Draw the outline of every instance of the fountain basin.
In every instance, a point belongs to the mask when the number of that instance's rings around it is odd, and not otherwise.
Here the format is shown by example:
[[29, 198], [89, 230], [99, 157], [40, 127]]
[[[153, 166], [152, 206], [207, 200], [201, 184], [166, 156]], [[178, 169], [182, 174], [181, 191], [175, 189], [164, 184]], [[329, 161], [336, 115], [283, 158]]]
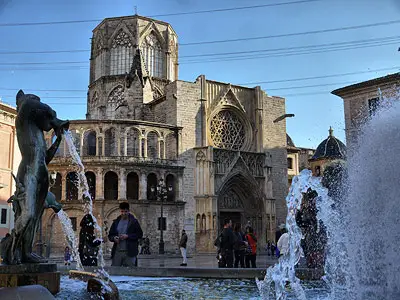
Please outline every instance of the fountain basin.
[[31, 285], [41, 285], [48, 289], [53, 295], [58, 293], [60, 290], [60, 272], [57, 271], [57, 264], [39, 263], [41, 264], [31, 264], [9, 265], [0, 265], [0, 287], [15, 287]]

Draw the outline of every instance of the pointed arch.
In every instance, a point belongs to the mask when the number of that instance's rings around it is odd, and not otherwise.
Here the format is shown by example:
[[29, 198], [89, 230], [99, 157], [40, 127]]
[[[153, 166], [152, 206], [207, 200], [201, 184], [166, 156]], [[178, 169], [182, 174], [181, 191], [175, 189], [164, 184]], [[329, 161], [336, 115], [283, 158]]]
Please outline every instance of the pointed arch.
[[133, 39], [131, 35], [125, 25], [121, 26], [123, 27], [118, 27], [111, 38], [110, 49], [110, 75], [118, 75], [128, 73], [130, 70], [131, 65], [134, 56]]
[[152, 131], [147, 134], [147, 157], [149, 158], [156, 159], [159, 157], [158, 140], [158, 135], [156, 132]]
[[140, 133], [138, 129], [134, 127], [132, 127], [128, 129], [127, 134], [127, 156], [130, 156], [139, 157], [140, 136]]
[[157, 35], [153, 29], [150, 33], [143, 38], [140, 44], [140, 47], [143, 59], [145, 63], [146, 68], [148, 72], [151, 77], [165, 78], [164, 65], [165, 67], [165, 53], [164, 48]]
[[111, 119], [115, 119], [116, 115], [116, 109], [121, 105], [125, 103], [125, 91], [123, 86], [121, 85], [117, 85], [109, 94], [107, 99], [106, 114], [107, 118]]

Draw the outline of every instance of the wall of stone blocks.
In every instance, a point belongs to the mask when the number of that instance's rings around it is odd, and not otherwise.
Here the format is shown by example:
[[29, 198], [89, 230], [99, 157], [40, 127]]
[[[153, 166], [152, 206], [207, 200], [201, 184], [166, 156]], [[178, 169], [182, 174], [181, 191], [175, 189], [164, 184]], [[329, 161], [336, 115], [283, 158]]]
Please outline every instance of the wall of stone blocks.
[[271, 156], [271, 172], [273, 193], [276, 203], [276, 221], [278, 225], [285, 222], [287, 212], [285, 199], [288, 191], [287, 166], [286, 134], [286, 122], [285, 120], [275, 123], [272, 121], [286, 113], [285, 108], [285, 99], [278, 97], [271, 97], [264, 94], [263, 101], [263, 143], [264, 151], [268, 151]]
[[195, 169], [195, 161], [193, 148], [200, 144], [200, 133], [201, 128], [199, 128], [200, 122], [199, 118], [200, 116], [200, 84], [181, 81], [176, 81], [176, 111], [177, 115], [176, 122], [176, 126], [182, 126], [181, 141], [179, 151], [179, 159], [185, 167], [183, 175], [183, 184], [182, 188], [183, 196], [183, 200], [186, 201], [185, 210], [185, 221], [184, 223], [185, 229], [188, 235], [188, 250], [192, 252], [195, 248], [194, 220], [195, 210], [195, 201], [194, 197], [195, 185], [194, 177]]

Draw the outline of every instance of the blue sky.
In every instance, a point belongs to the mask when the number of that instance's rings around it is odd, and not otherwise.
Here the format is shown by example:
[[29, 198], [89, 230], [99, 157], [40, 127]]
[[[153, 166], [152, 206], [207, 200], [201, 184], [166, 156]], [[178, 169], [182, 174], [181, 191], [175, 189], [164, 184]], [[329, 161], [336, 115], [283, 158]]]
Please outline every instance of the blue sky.
[[[316, 147], [328, 134], [329, 125], [334, 128], [336, 136], [344, 142], [344, 113], [341, 99], [330, 94], [331, 90], [353, 83], [399, 71], [400, 54], [397, 50], [400, 46], [399, 23], [389, 25], [315, 34], [224, 43], [180, 46], [180, 80], [194, 81], [199, 74], [205, 74], [207, 78], [236, 84], [241, 83], [272, 81], [282, 82], [259, 84], [269, 95], [285, 96], [287, 113], [294, 113], [295, 117], [287, 120], [287, 130], [298, 147]], [[68, 24], [29, 26], [4, 26], [4, 24], [15, 23], [81, 20], [100, 20], [106, 17], [113, 17], [133, 14], [135, 5], [139, 14], [146, 16], [172, 13], [258, 5], [269, 3], [292, 2], [297, 0], [239, 0], [203, 1], [186, 0], [106, 1], [102, 0], [66, 1], [0, 0], [0, 96], [4, 102], [15, 104], [15, 94], [20, 87], [27, 92], [35, 93], [56, 110], [62, 119], [84, 119], [86, 110], [86, 96], [89, 74], [89, 51], [45, 54], [4, 54], [4, 52], [63, 50], [90, 50], [91, 30], [100, 22], [94, 21]], [[400, 20], [400, 0], [322, 0], [307, 3], [202, 14], [157, 17], [162, 20], [170, 23], [178, 34], [180, 44], [285, 34]], [[193, 58], [198, 63], [183, 63], [190, 59], [183, 56], [211, 53], [249, 51], [348, 42], [398, 36], [399, 40], [389, 45], [300, 55], [254, 58], [246, 52], [240, 60], [209, 62]], [[365, 72], [358, 74], [297, 81], [282, 81], [307, 77], [332, 75], [355, 72]], [[62, 64], [31, 65], [36, 62], [67, 62]], [[366, 70], [389, 69], [385, 71], [365, 73]]]

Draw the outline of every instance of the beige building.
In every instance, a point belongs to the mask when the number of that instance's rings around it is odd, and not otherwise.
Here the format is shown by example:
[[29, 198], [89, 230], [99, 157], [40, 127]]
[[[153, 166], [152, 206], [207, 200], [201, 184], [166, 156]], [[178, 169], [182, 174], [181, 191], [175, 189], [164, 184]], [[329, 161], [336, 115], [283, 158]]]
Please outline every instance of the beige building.
[[[181, 229], [185, 228], [189, 238], [188, 247], [191, 252], [215, 252], [213, 242], [224, 218], [231, 218], [234, 222], [251, 223], [259, 237], [260, 247], [264, 246], [266, 239], [274, 240], [276, 224], [284, 222], [286, 214], [287, 172], [286, 121], [272, 123], [276, 119], [285, 114], [285, 99], [268, 95], [258, 87], [250, 88], [207, 79], [203, 74], [193, 82], [178, 80], [178, 36], [168, 23], [135, 15], [131, 16], [105, 19], [93, 30], [86, 120], [72, 120], [70, 128], [75, 138], [75, 144], [85, 166], [90, 192], [94, 200], [95, 215], [103, 226], [105, 235], [119, 213], [118, 202], [129, 201], [133, 212], [139, 220], [144, 232], [150, 239], [152, 252], [158, 251], [161, 202], [157, 194], [157, 186], [160, 178], [164, 179], [168, 192], [163, 207], [166, 226], [164, 234], [166, 252], [177, 251]], [[52, 190], [61, 201], [77, 229], [83, 215], [82, 192], [73, 185], [77, 177], [64, 143], [49, 168], [56, 176]], [[66, 245], [56, 215], [48, 209], [43, 218], [43, 238], [47, 246], [47, 255], [59, 255]], [[54, 138], [48, 134], [47, 138], [49, 145]], [[112, 244], [107, 243], [106, 250], [108, 254]]]
[[1, 139], [0, 148], [0, 238], [4, 237], [5, 233], [10, 233], [14, 223], [14, 216], [11, 204], [7, 203], [7, 201], [15, 191], [15, 183], [12, 177], [11, 172], [17, 173], [18, 166], [21, 159], [20, 151], [19, 150], [16, 136], [15, 125], [16, 111], [14, 107], [0, 102], [0, 141]]
[[361, 125], [375, 112], [379, 105], [380, 99], [382, 98], [394, 96], [398, 97], [398, 89], [400, 85], [400, 73], [396, 73], [362, 82], [334, 90], [331, 93], [342, 98], [344, 105], [346, 136], [346, 142], [349, 149], [353, 147], [357, 141], [357, 136]]

